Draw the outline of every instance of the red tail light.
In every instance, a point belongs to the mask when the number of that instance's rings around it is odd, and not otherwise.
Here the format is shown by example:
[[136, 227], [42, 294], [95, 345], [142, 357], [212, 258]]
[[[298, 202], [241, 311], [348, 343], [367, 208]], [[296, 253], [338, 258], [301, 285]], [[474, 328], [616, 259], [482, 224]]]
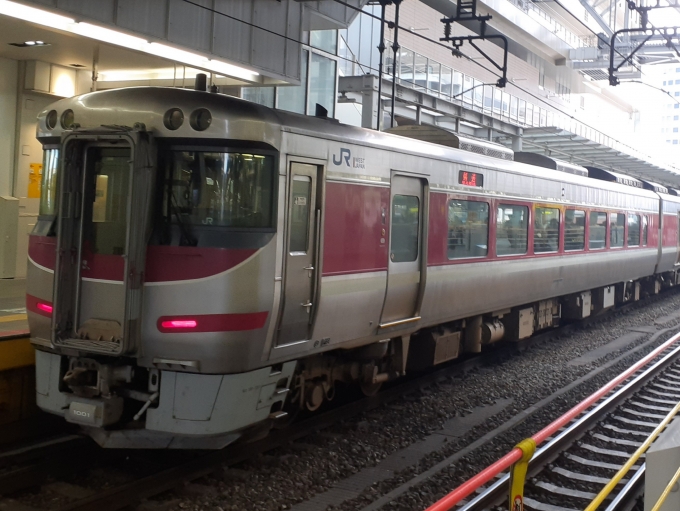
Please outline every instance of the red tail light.
[[192, 329], [197, 327], [197, 320], [184, 320], [170, 320], [162, 321], [161, 324], [162, 328], [171, 329]]
[[36, 305], [38, 309], [51, 314], [53, 311], [53, 306], [49, 304], [45, 303], [39, 302]]

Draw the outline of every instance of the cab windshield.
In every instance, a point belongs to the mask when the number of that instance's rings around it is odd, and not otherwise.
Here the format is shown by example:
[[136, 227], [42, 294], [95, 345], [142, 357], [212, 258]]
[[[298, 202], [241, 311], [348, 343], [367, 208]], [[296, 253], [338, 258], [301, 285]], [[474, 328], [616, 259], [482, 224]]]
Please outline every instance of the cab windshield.
[[217, 226], [233, 228], [272, 228], [273, 180], [274, 157], [269, 155], [247, 153], [189, 150], [170, 150], [165, 156], [165, 180], [163, 206], [163, 213], [167, 222], [186, 227], [195, 226]]

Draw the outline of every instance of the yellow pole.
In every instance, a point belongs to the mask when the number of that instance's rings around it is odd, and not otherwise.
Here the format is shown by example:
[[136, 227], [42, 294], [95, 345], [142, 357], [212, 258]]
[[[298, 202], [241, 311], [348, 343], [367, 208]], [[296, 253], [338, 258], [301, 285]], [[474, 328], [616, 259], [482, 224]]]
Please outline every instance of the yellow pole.
[[510, 478], [509, 511], [524, 511], [524, 506], [523, 500], [524, 494], [524, 488], [529, 462], [535, 453], [536, 447], [536, 442], [531, 438], [527, 438], [515, 446], [522, 451], [523, 455], [521, 459], [513, 465], [511, 469]]
[[666, 499], [671, 491], [673, 487], [678, 481], [680, 478], [680, 467], [676, 472], [673, 477], [664, 490], [656, 503], [653, 507], [651, 511], [658, 511], [664, 503]]
[[640, 457], [644, 453], [672, 419], [680, 410], [680, 403], [678, 403], [636, 451], [617, 473], [585, 509], [585, 511], [595, 511], [621, 480]]

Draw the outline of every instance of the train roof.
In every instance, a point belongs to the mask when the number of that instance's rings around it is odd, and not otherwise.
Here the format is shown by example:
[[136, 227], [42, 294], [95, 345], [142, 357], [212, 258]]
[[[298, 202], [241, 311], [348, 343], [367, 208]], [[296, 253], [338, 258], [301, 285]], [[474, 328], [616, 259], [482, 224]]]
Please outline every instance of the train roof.
[[[598, 181], [591, 178], [518, 162], [504, 160], [388, 133], [342, 124], [333, 119], [303, 115], [275, 109], [223, 94], [168, 87], [134, 87], [94, 92], [60, 100], [48, 106], [38, 115], [37, 138], [44, 143], [56, 143], [69, 128], [64, 125], [69, 119], [82, 129], [93, 129], [102, 126], [132, 126], [136, 123], [143, 123], [149, 131], [159, 138], [234, 140], [263, 142], [276, 149], [281, 149], [282, 132], [287, 131], [349, 144], [362, 145], [484, 168], [643, 196], [658, 198], [654, 192], [614, 182]], [[204, 109], [209, 110], [212, 120], [205, 130], [197, 132], [195, 121], [196, 113]], [[167, 122], [172, 109], [182, 111], [183, 122], [178, 128]]]

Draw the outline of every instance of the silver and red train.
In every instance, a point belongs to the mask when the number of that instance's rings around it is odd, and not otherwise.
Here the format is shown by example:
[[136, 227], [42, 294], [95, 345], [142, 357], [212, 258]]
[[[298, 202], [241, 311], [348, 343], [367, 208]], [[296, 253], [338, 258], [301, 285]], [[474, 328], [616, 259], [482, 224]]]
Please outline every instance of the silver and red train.
[[409, 370], [435, 365], [499, 340], [518, 340], [565, 319], [577, 319], [677, 283], [680, 198], [669, 189], [593, 169], [612, 181], [481, 155], [419, 140], [419, 128], [406, 128], [406, 137], [342, 125], [333, 120], [287, 113], [219, 94], [167, 88], [134, 88], [91, 93], [54, 103], [39, 115], [37, 135], [45, 150], [40, 217], [30, 238], [27, 303], [32, 342], [37, 350], [37, 402], [41, 408], [83, 426], [101, 445], [109, 447], [219, 448], [245, 434], [259, 434], [299, 408], [314, 410], [333, 397], [338, 382], [357, 383], [367, 394]]

